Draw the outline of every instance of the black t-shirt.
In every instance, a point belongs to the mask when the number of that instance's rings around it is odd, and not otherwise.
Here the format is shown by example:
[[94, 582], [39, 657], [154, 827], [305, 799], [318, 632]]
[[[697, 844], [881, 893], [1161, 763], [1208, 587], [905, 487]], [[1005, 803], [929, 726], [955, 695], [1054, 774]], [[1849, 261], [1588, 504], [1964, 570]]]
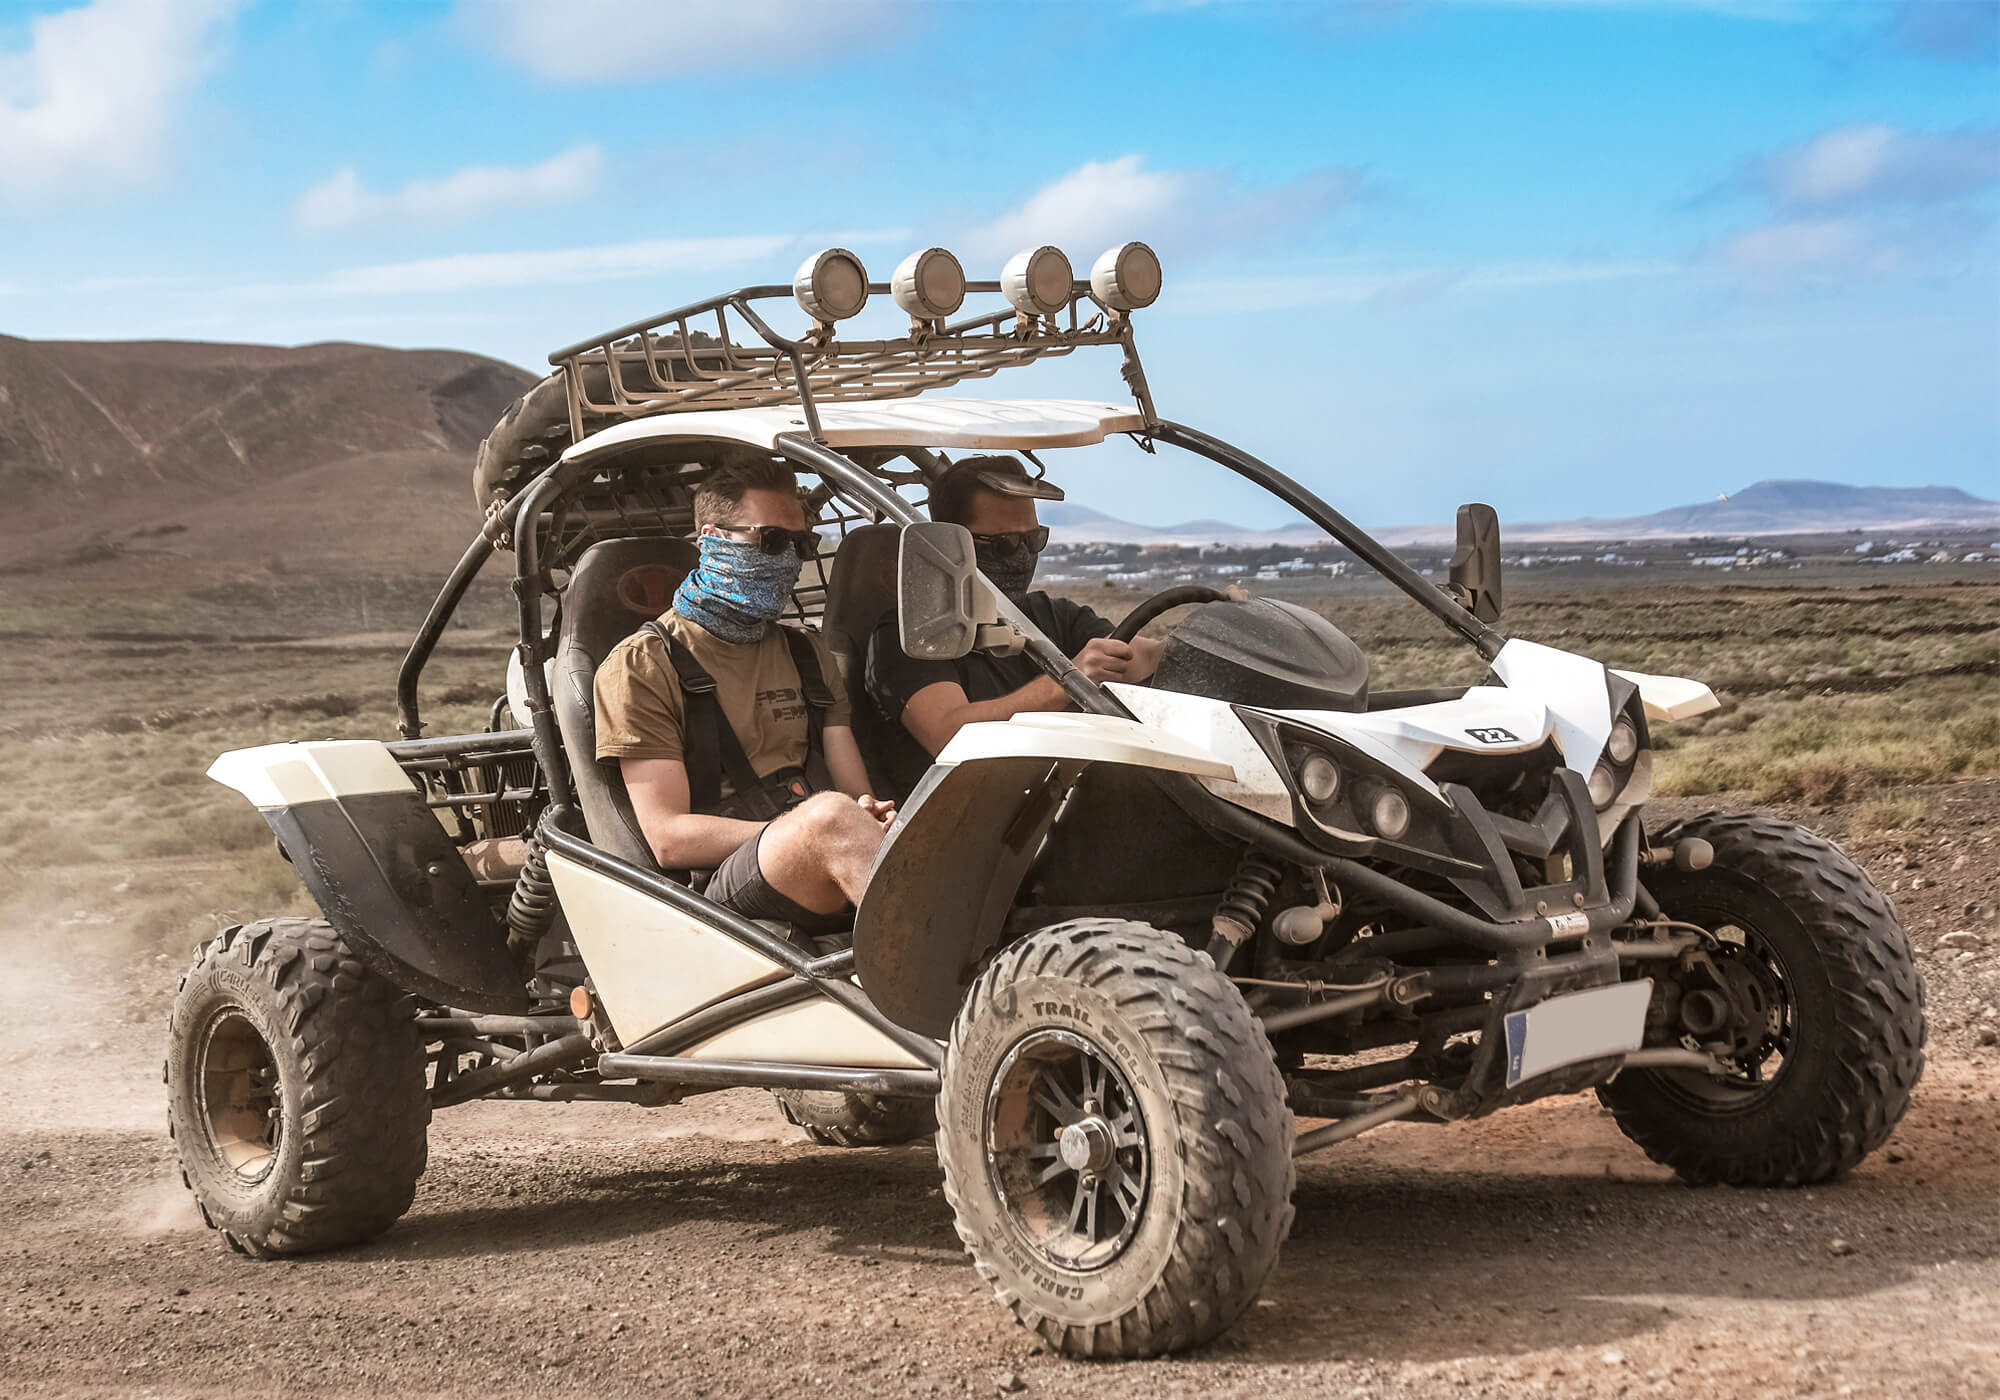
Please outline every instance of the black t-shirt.
[[[1009, 695], [1045, 673], [1024, 653], [1004, 657], [976, 651], [954, 662], [908, 658], [900, 645], [897, 614], [890, 612], [877, 627], [868, 650], [866, 679], [868, 689], [887, 717], [898, 719], [910, 698], [932, 684], [957, 682], [969, 701], [978, 702]], [[1110, 636], [1114, 625], [1083, 604], [1037, 591], [1027, 594], [1019, 604], [1023, 612], [1064, 654], [1074, 657], [1091, 639]]]
[[[1006, 657], [976, 652], [953, 662], [909, 658], [901, 648], [897, 615], [892, 611], [883, 618], [868, 643], [865, 678], [868, 695], [878, 712], [876, 725], [857, 715], [857, 728], [875, 732], [870, 761], [896, 794], [905, 796], [930, 763], [930, 757], [899, 720], [909, 699], [932, 684], [957, 682], [971, 702], [991, 700], [1014, 692], [1045, 673], [1024, 653]], [[1036, 591], [1021, 599], [1021, 610], [1061, 651], [1072, 657], [1092, 639], [1109, 636], [1114, 626], [1087, 606]]]

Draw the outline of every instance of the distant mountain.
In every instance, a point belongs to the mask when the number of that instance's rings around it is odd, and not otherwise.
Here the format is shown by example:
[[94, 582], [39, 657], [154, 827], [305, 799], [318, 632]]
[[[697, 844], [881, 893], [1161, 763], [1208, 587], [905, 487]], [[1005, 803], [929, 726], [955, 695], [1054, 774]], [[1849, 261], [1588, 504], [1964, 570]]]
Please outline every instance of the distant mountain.
[[[133, 527], [196, 508], [228, 509], [234, 499], [339, 461], [382, 453], [429, 451], [452, 454], [462, 465], [505, 407], [535, 380], [526, 371], [488, 358], [446, 350], [401, 350], [332, 342], [295, 348], [182, 342], [40, 342], [0, 336], [0, 489], [8, 505], [0, 515], [0, 556], [59, 545], [77, 535]], [[470, 490], [459, 503], [461, 522], [470, 520]]]
[[1042, 504], [1038, 516], [1051, 530], [1052, 540], [1065, 543], [1128, 543], [1195, 546], [1216, 543], [1247, 547], [1263, 544], [1308, 544], [1324, 538], [1324, 532], [1302, 521], [1293, 526], [1259, 529], [1206, 518], [1163, 527], [1142, 526], [1115, 518], [1085, 506], [1064, 502]]
[[[1502, 537], [1513, 542], [1800, 534], [1851, 530], [1914, 531], [1929, 528], [2000, 528], [2000, 505], [1952, 487], [1859, 487], [1803, 480], [1761, 481], [1725, 498], [1633, 517], [1541, 522], [1502, 521]], [[1306, 545], [1326, 538], [1323, 532], [1305, 523], [1259, 530], [1206, 519], [1161, 528], [1132, 524], [1082, 506], [1062, 502], [1043, 508], [1042, 517], [1058, 541], [1153, 544]], [[1371, 531], [1379, 540], [1398, 546], [1449, 541], [1455, 522], [1447, 519], [1432, 524], [1390, 527]]]
[[1866, 487], [1795, 479], [1761, 481], [1723, 498], [1636, 517], [1550, 522], [1514, 528], [1513, 535], [1524, 538], [1641, 538], [1754, 535], [1862, 530], [1914, 530], [1926, 528], [2000, 526], [2000, 505], [1952, 487]]

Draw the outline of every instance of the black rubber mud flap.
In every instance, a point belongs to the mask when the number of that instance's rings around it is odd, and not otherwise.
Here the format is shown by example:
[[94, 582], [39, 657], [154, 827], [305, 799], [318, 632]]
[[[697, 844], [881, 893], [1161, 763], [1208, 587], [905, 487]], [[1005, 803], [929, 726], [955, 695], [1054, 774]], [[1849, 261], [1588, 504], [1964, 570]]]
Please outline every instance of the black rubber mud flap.
[[528, 1009], [525, 988], [507, 953], [503, 933], [465, 863], [417, 791], [358, 794], [262, 811], [315, 901], [355, 954], [378, 974], [414, 995], [448, 1006], [489, 1013], [519, 1013]]
[[892, 1021], [921, 1034], [943, 1039], [983, 956], [996, 944], [1020, 881], [1038, 854], [1062, 796], [1085, 764], [1036, 756], [987, 759], [931, 768], [904, 806], [904, 814], [879, 858], [855, 920], [856, 974], [872, 1002]]

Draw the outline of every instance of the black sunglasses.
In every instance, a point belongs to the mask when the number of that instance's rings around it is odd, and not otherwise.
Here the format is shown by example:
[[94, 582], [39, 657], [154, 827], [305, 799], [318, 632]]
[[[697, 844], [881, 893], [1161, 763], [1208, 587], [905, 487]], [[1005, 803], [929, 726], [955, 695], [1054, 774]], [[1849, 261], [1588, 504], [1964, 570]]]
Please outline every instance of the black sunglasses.
[[775, 557], [791, 549], [801, 561], [811, 560], [818, 554], [821, 536], [810, 530], [791, 530], [772, 525], [748, 526], [719, 525], [712, 528], [729, 532], [754, 534], [759, 553]]
[[977, 543], [998, 547], [1018, 544], [1024, 546], [1031, 552], [1038, 554], [1044, 550], [1050, 539], [1050, 529], [1046, 526], [1039, 526], [1029, 530], [987, 534], [976, 534], [972, 537]]

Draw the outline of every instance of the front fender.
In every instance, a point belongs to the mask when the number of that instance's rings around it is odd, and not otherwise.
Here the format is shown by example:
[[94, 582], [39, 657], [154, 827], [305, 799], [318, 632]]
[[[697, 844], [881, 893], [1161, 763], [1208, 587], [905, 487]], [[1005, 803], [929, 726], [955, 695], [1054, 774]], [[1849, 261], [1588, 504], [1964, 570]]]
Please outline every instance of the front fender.
[[209, 776], [243, 794], [257, 807], [325, 916], [361, 960], [399, 988], [443, 1005], [483, 1012], [517, 1013], [528, 1008], [522, 981], [506, 950], [504, 937], [465, 863], [416, 787], [383, 745], [373, 740], [274, 744], [225, 753], [209, 768]]
[[1235, 768], [1201, 745], [1120, 716], [1028, 713], [1004, 722], [966, 724], [950, 741], [907, 800], [879, 854], [855, 920], [856, 974], [870, 998], [883, 1013], [910, 1030], [943, 1039], [983, 956], [997, 944], [1021, 880], [1040, 853], [1064, 797], [1091, 763], [1108, 763], [1234, 780]]

